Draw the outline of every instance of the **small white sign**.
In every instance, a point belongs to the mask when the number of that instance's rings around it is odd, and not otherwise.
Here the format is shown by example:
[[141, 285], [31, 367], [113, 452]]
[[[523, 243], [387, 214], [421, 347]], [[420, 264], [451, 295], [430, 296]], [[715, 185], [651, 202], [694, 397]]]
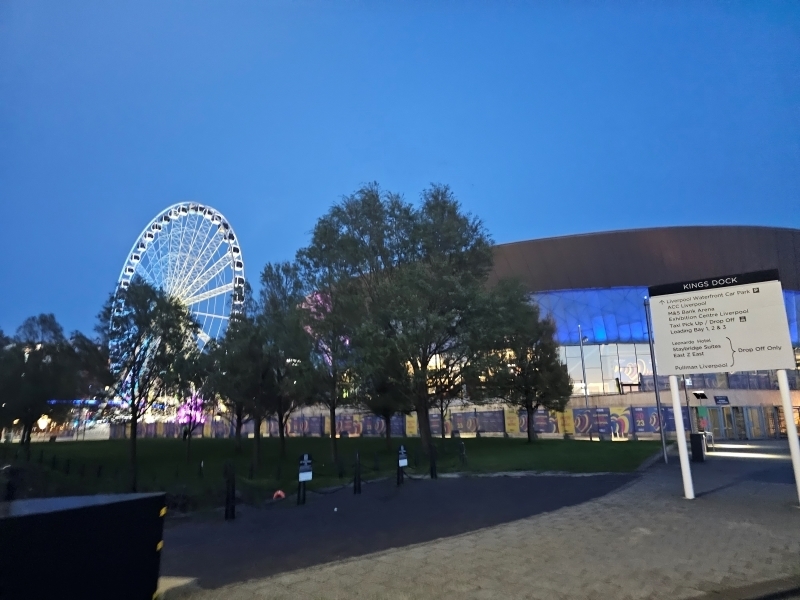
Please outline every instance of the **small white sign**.
[[313, 472], [310, 471], [306, 472], [300, 472], [299, 475], [299, 482], [304, 482], [313, 480], [312, 479], [312, 473]]
[[408, 461], [407, 458], [401, 458], [398, 463], [399, 467], [405, 467], [408, 465]]
[[792, 348], [782, 290], [777, 271], [767, 271], [650, 287], [650, 303], [656, 361], [659, 374], [666, 375], [782, 369], [796, 369], [794, 353]]

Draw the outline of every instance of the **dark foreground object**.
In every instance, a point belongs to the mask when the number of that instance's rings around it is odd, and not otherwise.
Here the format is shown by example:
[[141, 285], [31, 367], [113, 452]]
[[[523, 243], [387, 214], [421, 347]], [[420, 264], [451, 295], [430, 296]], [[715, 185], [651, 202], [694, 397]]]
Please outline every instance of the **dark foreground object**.
[[158, 584], [165, 494], [123, 494], [19, 500], [7, 504], [8, 513], [0, 517], [0, 598], [32, 600], [57, 597], [72, 598], [107, 598], [117, 600], [151, 600]]
[[354, 495], [349, 486], [333, 494], [309, 493], [308, 504], [299, 507], [285, 501], [267, 508], [244, 510], [234, 522], [215, 521], [175, 524], [166, 529], [162, 569], [163, 575], [196, 577], [202, 587], [210, 588], [387, 549], [455, 535], [584, 502], [603, 495], [634, 479], [635, 475], [616, 474], [583, 477], [541, 476], [411, 480], [401, 487], [391, 480], [374, 483], [363, 482], [363, 494]]

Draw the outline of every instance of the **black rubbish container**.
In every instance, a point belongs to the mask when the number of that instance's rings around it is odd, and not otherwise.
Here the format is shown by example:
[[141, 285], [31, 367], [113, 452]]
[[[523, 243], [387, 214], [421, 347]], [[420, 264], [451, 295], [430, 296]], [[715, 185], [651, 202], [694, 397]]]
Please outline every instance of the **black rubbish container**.
[[692, 455], [692, 462], [704, 462], [706, 455], [706, 437], [704, 433], [690, 433], [690, 443]]

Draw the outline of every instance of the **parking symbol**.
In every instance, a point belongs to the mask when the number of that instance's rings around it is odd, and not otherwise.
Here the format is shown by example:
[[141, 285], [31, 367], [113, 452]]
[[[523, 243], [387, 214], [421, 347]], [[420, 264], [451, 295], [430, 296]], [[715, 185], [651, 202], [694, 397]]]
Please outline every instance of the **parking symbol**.
[[753, 293], [759, 293], [759, 289], [760, 288], [757, 287], [753, 288]]
[[739, 317], [740, 322], [746, 322], [746, 317], [744, 316], [740, 316], [740, 319]]

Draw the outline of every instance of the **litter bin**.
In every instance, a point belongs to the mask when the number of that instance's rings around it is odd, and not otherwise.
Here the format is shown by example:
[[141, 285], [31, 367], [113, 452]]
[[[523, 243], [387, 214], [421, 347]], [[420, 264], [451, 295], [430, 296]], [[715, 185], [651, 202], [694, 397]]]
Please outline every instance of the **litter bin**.
[[706, 438], [704, 433], [690, 433], [690, 442], [692, 454], [692, 462], [704, 462], [706, 454]]

